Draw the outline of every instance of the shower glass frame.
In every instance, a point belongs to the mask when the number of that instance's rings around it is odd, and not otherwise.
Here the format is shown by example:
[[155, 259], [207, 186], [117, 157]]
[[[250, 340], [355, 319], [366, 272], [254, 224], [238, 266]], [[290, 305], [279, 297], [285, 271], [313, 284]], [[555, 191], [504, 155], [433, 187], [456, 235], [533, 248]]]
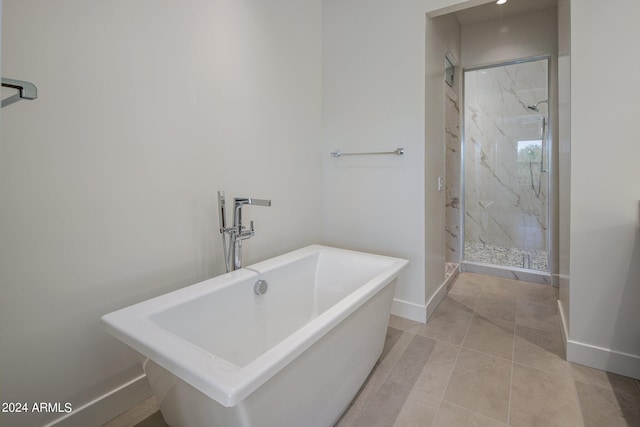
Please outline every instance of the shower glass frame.
[[[555, 232], [555, 219], [552, 214], [556, 202], [554, 188], [555, 176], [553, 148], [553, 121], [554, 109], [551, 74], [553, 65], [550, 54], [530, 57], [463, 68], [461, 90], [462, 94], [461, 125], [461, 153], [460, 216], [461, 236], [460, 243], [461, 271], [472, 271], [544, 283], [551, 283], [552, 272], [555, 268], [553, 253], [554, 246], [552, 238]], [[468, 71], [476, 71], [533, 62], [546, 60], [547, 100], [546, 109], [546, 130], [542, 140], [546, 147], [542, 153], [547, 157], [544, 163], [547, 177], [545, 189], [547, 195], [546, 218], [546, 252], [547, 270], [537, 270], [506, 265], [468, 260], [465, 253], [467, 212], [466, 181], [467, 144], [466, 125], [467, 118], [466, 109], [467, 105], [466, 82]]]

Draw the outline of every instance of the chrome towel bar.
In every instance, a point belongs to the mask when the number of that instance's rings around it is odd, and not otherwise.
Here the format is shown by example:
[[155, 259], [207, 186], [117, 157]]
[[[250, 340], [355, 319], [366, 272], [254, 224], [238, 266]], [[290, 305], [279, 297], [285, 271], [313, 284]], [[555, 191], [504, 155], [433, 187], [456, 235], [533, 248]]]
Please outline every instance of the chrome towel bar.
[[330, 153], [331, 157], [351, 156], [358, 155], [404, 155], [404, 148], [397, 148], [397, 149], [393, 151], [381, 152], [371, 152], [349, 153], [344, 153], [338, 150]]
[[37, 90], [36, 86], [32, 83], [24, 81], [7, 78], [2, 78], [1, 83], [2, 87], [7, 87], [17, 89], [18, 93], [15, 94], [6, 98], [1, 100], [1, 107], [4, 107], [10, 105], [23, 99], [32, 100], [37, 99]]

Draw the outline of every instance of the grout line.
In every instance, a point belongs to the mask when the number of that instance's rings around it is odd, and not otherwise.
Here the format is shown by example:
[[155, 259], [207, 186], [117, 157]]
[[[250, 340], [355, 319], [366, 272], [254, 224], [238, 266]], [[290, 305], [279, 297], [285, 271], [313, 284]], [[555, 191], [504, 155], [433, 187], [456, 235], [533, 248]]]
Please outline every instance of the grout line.
[[[576, 385], [577, 380], [573, 375], [572, 371], [571, 373], [571, 368], [569, 368], [569, 374], [571, 377], [571, 382], [573, 385], [573, 389], [575, 398], [578, 405], [579, 412], [580, 418], [582, 422], [582, 427], [586, 426], [585, 425], [585, 420], [582, 401], [581, 402], [580, 396], [577, 389], [577, 383]], [[615, 390], [614, 392], [613, 390], [614, 394], [615, 396]]]
[[[501, 321], [507, 323], [513, 323], [513, 334], [511, 362], [511, 367], [509, 385], [509, 395], [507, 404], [507, 426], [510, 425], [513, 379], [515, 352], [516, 330], [516, 317], [513, 322], [509, 322], [501, 319], [496, 319], [490, 316], [483, 316], [476, 312], [477, 305], [482, 296], [486, 291], [484, 282], [481, 286], [481, 291], [474, 307], [473, 316], [477, 315], [481, 317], [486, 317], [490, 319], [500, 320]], [[477, 350], [476, 352], [498, 358], [504, 360], [508, 360], [498, 356], [486, 353]], [[471, 322], [470, 322], [463, 341], [466, 340]], [[516, 303], [516, 316], [517, 318], [517, 301]], [[475, 351], [471, 349], [466, 350]]]
[[[503, 357], [475, 349], [469, 348], [464, 347], [465, 350], [471, 352], [477, 353], [481, 355], [487, 356], [507, 362], [513, 362], [513, 358], [511, 359], [507, 359]], [[527, 365], [522, 365], [525, 366]]]
[[510, 425], [511, 410], [512, 402], [513, 380], [514, 367], [515, 361], [515, 346], [517, 337], [516, 332], [517, 329], [515, 323], [514, 324], [513, 339], [512, 350], [511, 371], [509, 387], [508, 409], [507, 416], [507, 425]]
[[[463, 337], [463, 340], [460, 342], [457, 354], [450, 372], [439, 404], [438, 409], [435, 414], [433, 419], [434, 421], [437, 419], [442, 407], [442, 402], [446, 401], [445, 396], [449, 386], [451, 378], [455, 369], [457, 365], [460, 354], [462, 350], [465, 339], [470, 328], [472, 319], [475, 312], [475, 308], [479, 299], [477, 298], [474, 304], [473, 310]], [[457, 274], [457, 276], [453, 281], [451, 286], [454, 286], [456, 281], [461, 276]], [[451, 343], [447, 343], [451, 345]]]
[[582, 422], [582, 426], [584, 427], [585, 425], [585, 420], [583, 408], [583, 404], [581, 400], [577, 391], [576, 380], [574, 380], [574, 385], [575, 395], [580, 413], [580, 415]]
[[470, 318], [462, 340], [459, 346], [458, 352], [455, 359], [454, 363], [448, 378], [447, 381], [447, 385], [444, 392], [442, 400], [445, 400], [444, 397], [449, 386], [450, 381], [454, 371], [458, 362], [458, 360], [468, 333], [470, 328], [473, 317], [473, 314], [475, 314], [475, 307], [474, 305], [474, 310]]

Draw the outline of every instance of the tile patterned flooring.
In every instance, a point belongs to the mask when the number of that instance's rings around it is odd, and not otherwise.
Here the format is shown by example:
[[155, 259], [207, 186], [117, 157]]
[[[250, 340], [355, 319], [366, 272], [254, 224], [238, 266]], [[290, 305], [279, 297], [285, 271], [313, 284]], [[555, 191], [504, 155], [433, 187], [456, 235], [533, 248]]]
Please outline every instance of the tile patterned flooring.
[[[640, 381], [571, 363], [565, 361], [554, 289], [548, 286], [497, 278], [473, 273], [460, 273], [447, 296], [426, 325], [392, 316], [383, 352], [376, 366], [356, 397], [334, 427], [368, 427], [545, 426], [579, 427], [640, 426]], [[146, 404], [151, 415], [138, 424], [122, 416], [105, 425], [109, 427], [166, 427], [152, 398]]]

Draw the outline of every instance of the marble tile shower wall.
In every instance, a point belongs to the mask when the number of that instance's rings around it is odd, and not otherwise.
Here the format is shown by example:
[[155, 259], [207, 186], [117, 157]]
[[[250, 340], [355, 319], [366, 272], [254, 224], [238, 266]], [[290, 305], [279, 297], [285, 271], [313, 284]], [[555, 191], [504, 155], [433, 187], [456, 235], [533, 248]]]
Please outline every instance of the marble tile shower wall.
[[[465, 72], [465, 242], [529, 250], [544, 250], [547, 246], [547, 184], [548, 174], [541, 171], [541, 149], [528, 150], [531, 141], [540, 141], [542, 134], [542, 117], [546, 116], [547, 104], [540, 104], [540, 113], [532, 111], [526, 107], [547, 98], [547, 60], [528, 62]], [[545, 151], [544, 160], [549, 159]]]
[[460, 104], [459, 99], [461, 73], [456, 69], [452, 86], [445, 85], [445, 134], [446, 152], [445, 165], [446, 169], [445, 176], [446, 205], [445, 212], [446, 250], [446, 262], [459, 263], [461, 259], [460, 248], [461, 229], [460, 222], [460, 179], [461, 159]]

